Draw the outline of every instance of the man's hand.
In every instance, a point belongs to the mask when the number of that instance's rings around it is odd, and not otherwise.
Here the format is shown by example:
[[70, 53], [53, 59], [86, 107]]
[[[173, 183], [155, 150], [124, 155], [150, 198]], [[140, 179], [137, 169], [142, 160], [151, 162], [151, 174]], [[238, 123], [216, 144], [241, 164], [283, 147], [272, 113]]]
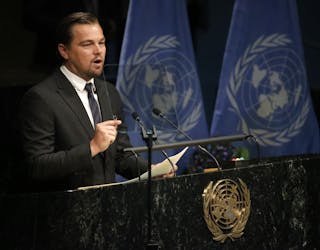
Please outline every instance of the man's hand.
[[96, 124], [95, 134], [93, 138], [90, 142], [91, 155], [93, 157], [99, 153], [105, 151], [115, 140], [117, 136], [117, 126], [121, 124], [121, 120], [109, 120]]

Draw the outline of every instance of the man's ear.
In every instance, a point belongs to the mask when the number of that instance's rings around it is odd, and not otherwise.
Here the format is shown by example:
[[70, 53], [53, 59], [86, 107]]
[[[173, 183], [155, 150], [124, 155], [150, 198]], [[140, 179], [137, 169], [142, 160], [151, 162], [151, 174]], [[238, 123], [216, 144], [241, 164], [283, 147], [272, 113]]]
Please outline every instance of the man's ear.
[[58, 45], [58, 49], [59, 53], [63, 59], [67, 60], [69, 58], [66, 46], [63, 44], [59, 43]]

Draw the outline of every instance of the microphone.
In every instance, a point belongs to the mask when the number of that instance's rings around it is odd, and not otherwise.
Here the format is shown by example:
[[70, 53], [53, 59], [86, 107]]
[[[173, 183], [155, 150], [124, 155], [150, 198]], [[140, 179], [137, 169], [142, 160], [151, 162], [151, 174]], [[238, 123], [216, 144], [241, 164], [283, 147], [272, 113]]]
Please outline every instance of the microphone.
[[[189, 135], [182, 130], [175, 124], [162, 113], [159, 109], [155, 108], [153, 108], [152, 112], [156, 115], [160, 117], [166, 121], [180, 133], [186, 137], [187, 139], [192, 140], [193, 140]], [[220, 165], [217, 159], [206, 149], [200, 145], [196, 146], [202, 151], [208, 155], [211, 159], [213, 159], [217, 166], [219, 170], [222, 170]]]
[[[143, 135], [144, 139], [146, 135], [146, 129], [138, 114], [136, 113], [138, 112], [132, 112], [131, 114], [133, 118], [139, 125], [142, 131]], [[164, 156], [168, 161], [170, 164], [174, 174], [175, 176], [175, 170], [174, 165], [171, 160], [168, 156], [166, 152], [163, 150], [161, 150], [161, 151]], [[155, 128], [154, 129], [155, 131]]]
[[[148, 140], [149, 137], [147, 136], [152, 133], [150, 131], [148, 135], [146, 131], [146, 129], [138, 114], [136, 113], [138, 112], [132, 112], [131, 114], [133, 118], [138, 124], [139, 125], [142, 132], [142, 136], [144, 140]], [[154, 134], [153, 135], [152, 139], [155, 139], [156, 138]]]
[[137, 121], [140, 127], [141, 128], [145, 129], [145, 127], [140, 118], [137, 112], [132, 112], [132, 114], [131, 114], [134, 120]]

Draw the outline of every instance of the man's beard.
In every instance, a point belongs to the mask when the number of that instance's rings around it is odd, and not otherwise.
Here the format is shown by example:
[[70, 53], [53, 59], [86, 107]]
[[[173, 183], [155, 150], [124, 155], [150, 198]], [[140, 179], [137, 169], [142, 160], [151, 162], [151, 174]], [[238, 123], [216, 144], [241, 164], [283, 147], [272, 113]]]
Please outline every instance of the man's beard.
[[86, 72], [85, 73], [87, 78], [91, 79], [92, 78], [101, 76], [101, 75], [103, 72], [103, 67], [102, 67], [98, 69], [91, 69], [92, 64], [91, 66], [90, 64], [89, 70]]

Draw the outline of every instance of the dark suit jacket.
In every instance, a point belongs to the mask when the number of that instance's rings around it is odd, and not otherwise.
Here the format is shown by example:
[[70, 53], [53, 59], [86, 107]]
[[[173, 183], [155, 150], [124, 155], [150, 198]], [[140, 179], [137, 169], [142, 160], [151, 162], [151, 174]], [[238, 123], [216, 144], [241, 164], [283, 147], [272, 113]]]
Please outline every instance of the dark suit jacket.
[[[132, 178], [138, 175], [140, 167], [141, 173], [147, 170], [146, 161], [139, 159], [137, 164], [136, 158], [131, 153], [123, 153], [122, 148], [131, 147], [124, 124], [118, 127], [118, 135], [116, 141], [104, 152], [92, 158], [89, 143], [94, 135], [94, 131], [83, 105], [74, 88], [61, 71], [57, 70], [49, 77], [29, 90], [22, 99], [21, 116], [22, 147], [30, 169], [30, 174], [32, 181], [50, 189], [71, 189], [82, 186], [114, 182], [116, 172], [128, 178]], [[115, 113], [123, 122], [122, 105], [119, 94], [114, 86], [96, 78], [95, 83], [103, 120], [110, 120]]]

